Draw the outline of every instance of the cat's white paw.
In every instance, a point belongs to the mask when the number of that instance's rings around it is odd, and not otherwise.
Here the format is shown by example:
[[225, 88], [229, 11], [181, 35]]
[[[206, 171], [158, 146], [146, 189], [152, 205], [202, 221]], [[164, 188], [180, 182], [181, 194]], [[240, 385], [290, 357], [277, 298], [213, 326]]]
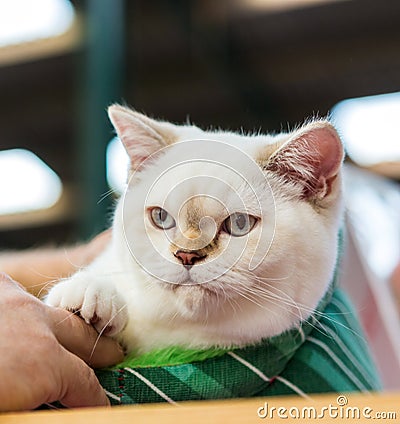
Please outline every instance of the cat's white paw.
[[92, 324], [98, 332], [109, 336], [113, 336], [121, 332], [127, 324], [128, 316], [126, 309], [126, 305], [122, 297], [114, 286], [110, 281], [103, 281], [99, 280], [91, 281], [87, 274], [82, 273], [82, 275], [78, 274], [70, 279], [60, 282], [51, 289], [44, 300], [46, 304], [55, 307], [59, 307], [73, 312], [77, 312], [86, 322]]

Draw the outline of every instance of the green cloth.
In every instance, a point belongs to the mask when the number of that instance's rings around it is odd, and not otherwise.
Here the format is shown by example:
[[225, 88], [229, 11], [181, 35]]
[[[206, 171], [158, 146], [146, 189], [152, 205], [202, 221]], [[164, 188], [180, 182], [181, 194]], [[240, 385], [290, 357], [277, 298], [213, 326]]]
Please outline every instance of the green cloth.
[[299, 327], [254, 346], [230, 350], [210, 358], [177, 365], [133, 367], [125, 366], [116, 369], [95, 371], [112, 404], [127, 404], [157, 402], [176, 402], [188, 400], [197, 400], [297, 394], [304, 396], [308, 393], [366, 391], [375, 391], [380, 389], [380, 383], [360, 326], [352, 308], [343, 292], [336, 288], [333, 293], [329, 292], [321, 302], [317, 312]]

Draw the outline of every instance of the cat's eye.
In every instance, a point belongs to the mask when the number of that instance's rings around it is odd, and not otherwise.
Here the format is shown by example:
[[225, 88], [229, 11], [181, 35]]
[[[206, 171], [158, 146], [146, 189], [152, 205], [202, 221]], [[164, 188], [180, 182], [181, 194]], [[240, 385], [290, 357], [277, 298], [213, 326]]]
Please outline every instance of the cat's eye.
[[234, 213], [227, 218], [226, 218], [223, 224], [223, 229], [228, 233], [234, 236], [240, 237], [245, 235], [249, 233], [253, 228], [257, 221], [257, 217], [243, 213]]
[[155, 226], [161, 229], [165, 229], [166, 230], [175, 227], [176, 224], [174, 219], [167, 211], [162, 208], [158, 207], [153, 207], [155, 208], [150, 209], [150, 214], [151, 220]]

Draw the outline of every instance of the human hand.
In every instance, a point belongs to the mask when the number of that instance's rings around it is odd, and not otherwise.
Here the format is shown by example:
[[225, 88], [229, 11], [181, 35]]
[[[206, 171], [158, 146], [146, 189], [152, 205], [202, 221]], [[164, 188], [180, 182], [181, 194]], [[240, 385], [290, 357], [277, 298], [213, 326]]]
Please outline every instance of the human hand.
[[107, 406], [109, 402], [93, 371], [86, 363], [100, 367], [120, 362], [123, 358], [123, 352], [116, 342], [109, 338], [99, 336], [95, 330], [78, 317], [68, 311], [49, 307], [28, 293], [17, 283], [4, 274], [0, 275], [0, 411], [33, 409], [44, 403], [59, 401], [66, 407], [95, 406]]

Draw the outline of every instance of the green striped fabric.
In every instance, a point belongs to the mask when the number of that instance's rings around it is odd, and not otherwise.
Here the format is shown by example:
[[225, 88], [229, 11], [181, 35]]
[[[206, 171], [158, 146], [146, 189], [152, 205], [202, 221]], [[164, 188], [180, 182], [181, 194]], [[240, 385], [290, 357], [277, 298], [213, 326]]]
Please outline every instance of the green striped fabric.
[[361, 329], [352, 308], [343, 292], [338, 288], [326, 295], [319, 307], [317, 313], [299, 327], [283, 334], [264, 341], [258, 345], [232, 350], [215, 357], [185, 364], [153, 367], [132, 367], [126, 366], [110, 370], [98, 370], [96, 374], [113, 404], [129, 404], [155, 402], [168, 402], [173, 403], [188, 400], [199, 400], [294, 394], [307, 397], [307, 393], [330, 392], [375, 391], [380, 389], [380, 383]]

